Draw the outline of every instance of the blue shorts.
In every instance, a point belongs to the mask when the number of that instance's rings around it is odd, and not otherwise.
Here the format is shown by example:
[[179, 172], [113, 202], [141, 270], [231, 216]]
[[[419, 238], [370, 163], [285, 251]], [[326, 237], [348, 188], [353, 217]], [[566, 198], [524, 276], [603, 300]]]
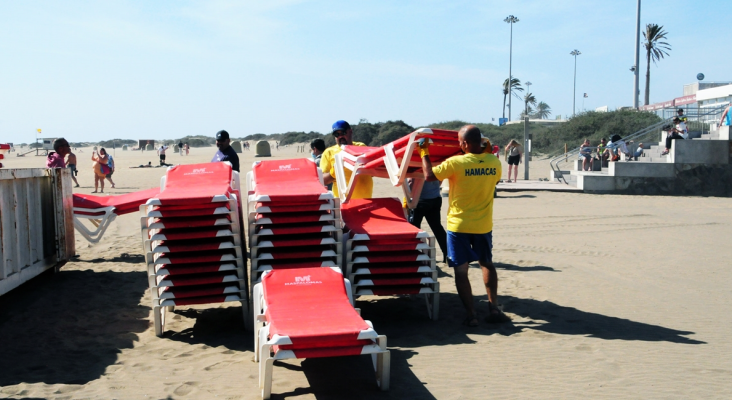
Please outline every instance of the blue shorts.
[[447, 235], [448, 265], [453, 268], [463, 264], [475, 261], [481, 261], [485, 263], [492, 263], [492, 232], [481, 234], [458, 233], [458, 232], [447, 231]]

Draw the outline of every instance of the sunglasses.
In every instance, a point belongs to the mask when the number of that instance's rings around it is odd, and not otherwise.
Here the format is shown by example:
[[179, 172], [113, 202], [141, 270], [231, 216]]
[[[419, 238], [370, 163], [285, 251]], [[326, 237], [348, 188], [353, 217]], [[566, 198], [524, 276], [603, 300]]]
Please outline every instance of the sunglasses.
[[341, 130], [337, 130], [332, 133], [335, 138], [339, 137], [344, 136], [346, 135], [346, 131]]

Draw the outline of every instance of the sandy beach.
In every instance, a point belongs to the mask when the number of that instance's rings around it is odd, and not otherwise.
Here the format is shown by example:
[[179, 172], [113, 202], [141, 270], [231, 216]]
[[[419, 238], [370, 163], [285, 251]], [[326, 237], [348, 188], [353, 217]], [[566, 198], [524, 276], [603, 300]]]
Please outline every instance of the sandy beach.
[[[441, 314], [439, 321], [429, 321], [422, 298], [370, 297], [356, 301], [364, 318], [372, 321], [377, 332], [387, 336], [391, 357], [391, 391], [379, 392], [367, 356], [275, 362], [272, 399], [441, 399], [729, 398], [732, 391], [732, 299], [729, 239], [732, 235], [732, 200], [727, 198], [623, 196], [537, 192], [499, 193], [494, 209], [494, 261], [499, 269], [499, 297], [513, 323], [469, 328], [460, 325], [464, 315], [449, 268], [440, 262]], [[253, 333], [245, 331], [239, 305], [231, 303], [177, 309], [167, 324], [164, 338], [155, 337], [137, 213], [118, 217], [99, 244], [91, 245], [77, 234], [76, 246], [79, 257], [55, 274], [46, 274], [0, 298], [0, 398], [99, 399], [259, 399], [258, 369], [253, 360]], [[132, 169], [128, 167], [157, 162], [156, 152], [116, 151], [110, 151], [116, 161], [115, 188], [105, 185], [105, 194], [122, 194], [158, 186], [166, 168]], [[81, 194], [93, 192], [91, 147], [77, 153]], [[189, 157], [168, 152], [167, 161], [172, 164], [209, 162], [216, 148], [192, 148]], [[37, 168], [45, 166], [45, 157], [12, 155], [2, 162], [6, 168]], [[470, 276], [480, 313], [487, 311], [485, 289], [476, 263]], [[375, 178], [375, 197], [399, 196], [401, 190]], [[292, 146], [272, 151], [274, 158], [309, 157]], [[538, 160], [532, 164], [532, 179], [547, 177], [548, 166]], [[241, 156], [242, 178], [255, 159], [251, 150]], [[448, 209], [443, 201], [443, 222]]]

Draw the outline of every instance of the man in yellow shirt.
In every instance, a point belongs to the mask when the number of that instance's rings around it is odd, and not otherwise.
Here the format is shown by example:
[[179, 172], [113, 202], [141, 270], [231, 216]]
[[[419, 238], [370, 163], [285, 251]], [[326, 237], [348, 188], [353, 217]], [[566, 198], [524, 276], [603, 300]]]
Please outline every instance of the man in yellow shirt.
[[494, 191], [502, 172], [501, 161], [486, 147], [482, 147], [482, 137], [479, 128], [472, 125], [466, 125], [459, 130], [458, 138], [460, 147], [465, 154], [452, 157], [433, 168], [429, 156], [429, 140], [421, 142], [420, 153], [425, 180], [429, 181], [449, 179], [449, 205], [447, 229], [448, 265], [454, 269], [455, 280], [458, 293], [468, 314], [463, 324], [470, 326], [478, 326], [478, 321], [468, 274], [470, 262], [478, 261], [483, 273], [483, 278], [489, 301], [489, 315], [485, 318], [488, 323], [506, 322], [511, 320], [497, 308], [497, 289], [498, 277], [492, 261], [492, 219]]
[[[341, 151], [341, 145], [367, 146], [363, 143], [359, 142], [352, 142], [353, 133], [349, 123], [343, 120], [338, 120], [332, 126], [332, 133], [336, 140], [336, 145], [327, 148], [322, 154], [320, 163], [320, 167], [323, 173], [324, 181], [326, 186], [331, 183], [333, 184], [332, 189], [334, 196], [339, 196], [339, 189], [335, 177], [335, 155]], [[355, 183], [355, 188], [351, 198], [353, 199], [366, 198], [372, 198], [373, 182], [371, 176], [361, 174], [357, 176]], [[350, 181], [352, 172], [344, 167], [346, 182]]]

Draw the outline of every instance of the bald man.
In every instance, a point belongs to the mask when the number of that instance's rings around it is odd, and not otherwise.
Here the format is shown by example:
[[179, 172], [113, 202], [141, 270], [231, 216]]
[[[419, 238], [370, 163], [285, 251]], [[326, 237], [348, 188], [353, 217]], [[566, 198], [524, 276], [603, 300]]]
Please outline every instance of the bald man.
[[433, 169], [429, 156], [429, 140], [422, 141], [420, 148], [424, 178], [429, 181], [449, 179], [449, 208], [447, 220], [447, 233], [448, 265], [454, 269], [455, 282], [459, 296], [467, 312], [467, 317], [462, 324], [473, 327], [479, 325], [468, 274], [470, 262], [477, 261], [482, 269], [484, 283], [489, 301], [489, 315], [485, 318], [488, 323], [496, 323], [511, 321], [497, 306], [497, 291], [498, 277], [492, 261], [492, 219], [494, 191], [502, 172], [501, 161], [482, 145], [482, 136], [478, 127], [471, 125], [466, 125], [459, 130], [458, 137], [459, 145], [465, 154], [452, 157]]

